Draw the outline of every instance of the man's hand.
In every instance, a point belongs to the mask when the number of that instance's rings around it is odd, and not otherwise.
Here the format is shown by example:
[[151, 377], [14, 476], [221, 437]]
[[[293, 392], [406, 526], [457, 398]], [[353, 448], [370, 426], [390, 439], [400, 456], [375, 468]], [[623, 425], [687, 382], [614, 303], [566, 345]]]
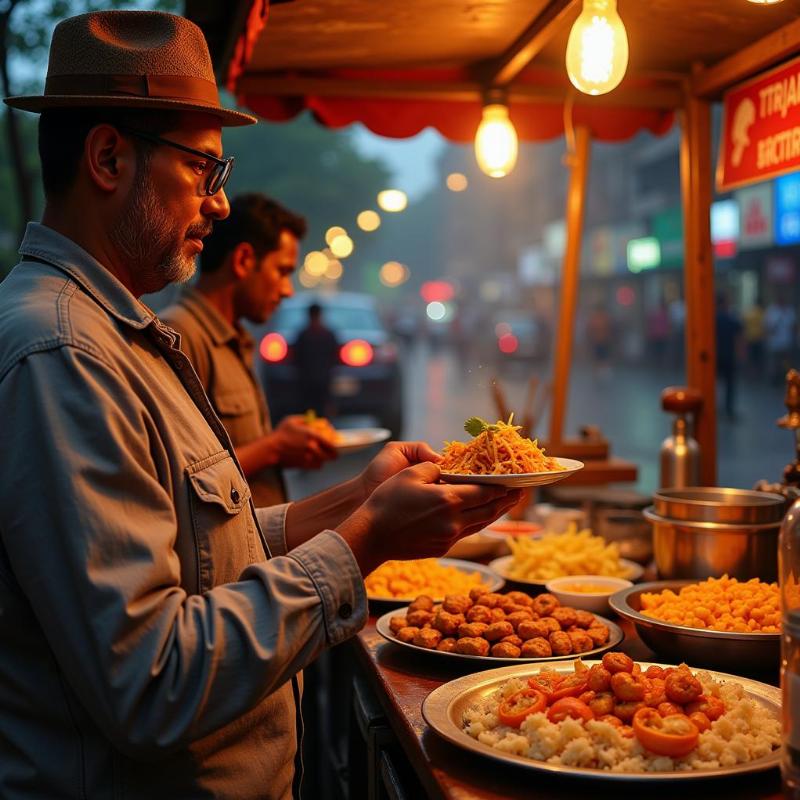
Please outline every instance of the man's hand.
[[[507, 488], [472, 484], [438, 484], [440, 470], [434, 463], [424, 462], [402, 469], [373, 489], [367, 501], [336, 528], [349, 544], [364, 575], [388, 559], [407, 559], [442, 556], [459, 538], [478, 531], [506, 512], [520, 500], [521, 492]], [[399, 453], [387, 458], [386, 469], [398, 464], [400, 457], [417, 458], [424, 450], [411, 448], [403, 457], [402, 447]], [[390, 444], [376, 460], [392, 449]]]
[[321, 467], [324, 462], [337, 457], [338, 453], [334, 445], [314, 431], [303, 422], [303, 417], [299, 415], [285, 417], [274, 430], [272, 435], [278, 456], [278, 462], [281, 466], [314, 469]]
[[431, 462], [436, 463], [441, 460], [441, 456], [433, 450], [426, 442], [388, 442], [358, 477], [362, 486], [364, 499], [368, 499], [375, 489], [388, 479], [410, 466], [423, 462]]

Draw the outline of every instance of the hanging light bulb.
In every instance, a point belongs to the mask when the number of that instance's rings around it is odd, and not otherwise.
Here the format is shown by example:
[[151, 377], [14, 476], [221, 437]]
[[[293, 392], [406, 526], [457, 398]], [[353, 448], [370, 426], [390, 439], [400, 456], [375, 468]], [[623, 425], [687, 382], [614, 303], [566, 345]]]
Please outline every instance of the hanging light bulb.
[[624, 77], [628, 61], [628, 42], [625, 27], [616, 9], [616, 0], [583, 0], [583, 10], [571, 29], [566, 50], [566, 67], [570, 80], [577, 89], [589, 95], [604, 94], [614, 89]]
[[478, 165], [483, 172], [494, 178], [504, 177], [515, 167], [518, 151], [518, 139], [513, 125], [509, 118], [508, 109], [504, 103], [491, 102], [483, 107], [482, 120], [477, 130], [475, 140], [475, 152]]

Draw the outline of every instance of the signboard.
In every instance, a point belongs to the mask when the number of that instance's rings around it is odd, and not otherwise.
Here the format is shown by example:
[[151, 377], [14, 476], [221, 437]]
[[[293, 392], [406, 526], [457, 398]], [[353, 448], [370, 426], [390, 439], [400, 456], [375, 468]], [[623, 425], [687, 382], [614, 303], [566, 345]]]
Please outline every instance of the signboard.
[[738, 205], [734, 199], [719, 200], [711, 204], [710, 215], [710, 234], [715, 256], [722, 258], [733, 258], [736, 254], [739, 233], [740, 219]]
[[594, 229], [589, 237], [590, 249], [590, 256], [589, 260], [593, 274], [600, 276], [609, 276], [613, 274], [614, 270], [614, 234], [612, 229], [607, 227], [602, 227]]
[[722, 138], [717, 169], [717, 190], [721, 191], [757, 182], [800, 169], [800, 58], [796, 58], [730, 90], [724, 96]]
[[656, 237], [644, 237], [637, 239], [632, 239], [628, 242], [627, 249], [627, 258], [628, 268], [630, 272], [637, 273], [648, 269], [652, 269], [659, 266], [661, 262], [661, 253], [659, 241]]
[[682, 267], [684, 260], [683, 215], [680, 207], [673, 207], [665, 210], [653, 216], [651, 225], [652, 233], [659, 241], [661, 257], [661, 267]]
[[773, 243], [773, 203], [772, 186], [769, 182], [761, 185], [739, 190], [736, 194], [736, 200], [739, 206], [740, 220], [740, 234], [739, 245], [742, 250], [767, 247]]
[[800, 174], [795, 173], [778, 178], [775, 182], [775, 242], [780, 245], [790, 245], [800, 243]]

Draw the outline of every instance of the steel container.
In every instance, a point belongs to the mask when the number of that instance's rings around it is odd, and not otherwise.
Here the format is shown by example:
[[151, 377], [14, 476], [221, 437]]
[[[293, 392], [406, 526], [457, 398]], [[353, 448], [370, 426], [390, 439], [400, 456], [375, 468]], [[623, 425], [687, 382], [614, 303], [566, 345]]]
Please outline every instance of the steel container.
[[744, 671], [777, 672], [780, 664], [780, 633], [740, 633], [691, 628], [662, 621], [641, 614], [641, 595], [648, 592], [659, 593], [669, 588], [677, 594], [683, 586], [697, 581], [662, 581], [635, 585], [611, 595], [609, 604], [613, 611], [633, 624], [643, 642], [655, 652], [678, 663], [685, 662], [693, 666], [728, 668], [738, 674]]
[[778, 532], [785, 507], [785, 499], [780, 495], [753, 491], [708, 487], [662, 490], [654, 495], [654, 505], [643, 512], [646, 519], [652, 524], [654, 556], [659, 578], [670, 579], [721, 577], [724, 573], [744, 581], [756, 577], [766, 581], [774, 581], [777, 577]]
[[785, 499], [781, 495], [758, 491], [712, 487], [690, 487], [684, 488], [661, 489], [653, 495], [653, 512], [662, 517], [678, 520], [701, 522], [744, 524], [780, 523], [784, 513]]

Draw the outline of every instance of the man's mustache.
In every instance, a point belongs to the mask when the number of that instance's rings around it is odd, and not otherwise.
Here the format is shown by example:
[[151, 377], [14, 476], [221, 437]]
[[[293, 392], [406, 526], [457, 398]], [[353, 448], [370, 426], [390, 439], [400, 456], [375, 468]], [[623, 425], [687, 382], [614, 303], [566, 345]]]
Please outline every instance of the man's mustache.
[[190, 227], [187, 231], [186, 238], [192, 238], [201, 239], [209, 235], [213, 229], [213, 223], [210, 222], [204, 225], [198, 225]]

